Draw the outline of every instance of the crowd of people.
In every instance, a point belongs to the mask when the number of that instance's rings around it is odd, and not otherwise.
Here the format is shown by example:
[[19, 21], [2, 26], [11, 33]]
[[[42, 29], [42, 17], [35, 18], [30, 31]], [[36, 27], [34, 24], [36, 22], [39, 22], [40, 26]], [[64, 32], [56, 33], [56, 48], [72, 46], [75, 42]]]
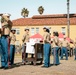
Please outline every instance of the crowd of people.
[[[44, 38], [42, 43], [45, 44], [43, 45], [43, 54], [44, 54], [44, 57], [43, 58], [44, 58], [44, 65], [42, 67], [44, 67], [47, 68], [50, 67], [50, 54], [52, 52], [53, 55], [53, 63], [54, 65], [59, 65], [60, 64], [60, 60], [63, 60], [63, 58], [65, 54], [66, 60], [68, 60], [68, 56], [70, 56], [68, 55], [68, 50], [70, 51], [69, 49], [70, 49], [70, 42], [66, 39], [66, 36], [64, 36], [63, 40], [59, 40], [58, 36], [59, 36], [58, 32], [56, 31], [53, 32], [53, 36], [55, 37], [51, 40], [51, 37], [50, 37], [50, 31], [49, 31], [49, 28], [45, 26], [45, 27], [43, 27], [43, 31], [44, 31], [43, 37]], [[29, 36], [29, 29], [25, 29], [25, 33], [22, 40], [25, 45], [27, 42], [29, 42], [29, 38], [31, 37]], [[72, 43], [73, 44], [73, 48], [72, 49], [74, 50], [74, 53], [75, 53], [75, 60], [76, 60], [76, 39], [75, 42], [74, 41]], [[24, 56], [23, 56], [25, 52], [24, 50], [22, 54], [22, 59], [24, 60]], [[59, 56], [59, 51], [60, 51], [60, 56]], [[26, 54], [26, 57], [27, 57], [27, 54]], [[25, 61], [24, 61], [24, 64], [25, 64]], [[25, 39], [25, 38], [27, 38]], [[61, 57], [59, 58], [59, 57]]]
[[[1, 69], [7, 69], [11, 67], [14, 63], [15, 50], [15, 46], [16, 36], [15, 34], [16, 30], [14, 29], [12, 29], [12, 22], [10, 20], [10, 15], [8, 14], [4, 14], [0, 17], [3, 17], [1, 18], [1, 22], [0, 35], [1, 35], [0, 38], [0, 65]], [[69, 42], [67, 41], [65, 35], [64, 38], [61, 42], [58, 37], [59, 35], [57, 31], [54, 31], [53, 34], [54, 37], [51, 43], [51, 40], [50, 33], [49, 29], [45, 26], [46, 27], [43, 27], [44, 34], [43, 35], [43, 39], [44, 37], [43, 42], [43, 48], [44, 58], [43, 56], [44, 60], [44, 63], [42, 67], [48, 68], [49, 66], [50, 68], [50, 55], [51, 51], [50, 53], [51, 50], [53, 54], [53, 63], [54, 65], [58, 65], [60, 64], [60, 60], [61, 59], [62, 60], [65, 53], [66, 60], [68, 60], [68, 52]], [[25, 52], [24, 46], [25, 46], [27, 42], [29, 42], [30, 37], [29, 33], [29, 29], [27, 27], [25, 30], [25, 35], [24, 33], [22, 40], [23, 44], [22, 48], [23, 46], [22, 57], [22, 63], [25, 64], [25, 57], [28, 57], [28, 53], [26, 53], [26, 56], [24, 56]], [[75, 61], [76, 59], [76, 38], [74, 43], [73, 41], [74, 49], [73, 47], [75, 55]], [[59, 60], [59, 49], [61, 49], [61, 55]]]

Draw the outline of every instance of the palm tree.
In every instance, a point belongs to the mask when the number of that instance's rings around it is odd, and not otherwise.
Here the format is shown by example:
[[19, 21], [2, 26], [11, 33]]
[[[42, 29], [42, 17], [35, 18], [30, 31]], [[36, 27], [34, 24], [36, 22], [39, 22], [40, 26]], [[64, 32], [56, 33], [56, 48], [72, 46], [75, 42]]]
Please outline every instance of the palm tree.
[[39, 6], [38, 10], [39, 14], [41, 14], [42, 15], [44, 11], [44, 8], [41, 6]]
[[23, 8], [21, 12], [21, 16], [25, 17], [23, 18], [28, 17], [29, 12], [28, 9]]

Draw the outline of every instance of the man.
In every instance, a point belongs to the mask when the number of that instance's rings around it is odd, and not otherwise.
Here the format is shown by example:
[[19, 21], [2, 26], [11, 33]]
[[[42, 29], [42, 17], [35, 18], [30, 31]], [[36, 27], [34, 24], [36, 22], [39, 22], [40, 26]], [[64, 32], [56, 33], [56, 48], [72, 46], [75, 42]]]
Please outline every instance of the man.
[[63, 54], [65, 54], [66, 58], [67, 61], [68, 59], [68, 51], [67, 47], [69, 46], [69, 42], [66, 40], [66, 36], [64, 36], [64, 38], [61, 44], [62, 44], [61, 55], [61, 59], [63, 59]]
[[49, 31], [47, 27], [45, 27], [43, 28], [44, 32], [44, 36], [43, 34], [44, 39], [43, 43], [44, 41], [44, 49], [43, 47], [44, 51], [44, 64], [45, 65], [41, 66], [47, 68], [50, 67], [50, 52], [51, 48], [50, 41], [51, 43], [50, 39], [51, 41], [50, 36], [50, 35]]
[[1, 26], [2, 24], [1, 33], [2, 31], [1, 41], [2, 55], [1, 59], [2, 67], [2, 68], [7, 69], [8, 69], [10, 65], [9, 66], [10, 61], [9, 63], [10, 59], [9, 60], [10, 52], [10, 42], [9, 38], [10, 32], [12, 26], [12, 22], [10, 20], [10, 15], [8, 14], [3, 14], [1, 17]]
[[1, 21], [0, 23], [0, 69], [1, 67]]
[[0, 38], [0, 69], [1, 67], [1, 36]]
[[14, 29], [12, 29], [10, 35], [10, 64], [13, 65], [14, 64], [14, 60], [15, 50], [15, 44], [16, 38], [15, 34], [16, 30]]
[[25, 54], [25, 47], [24, 47], [26, 44], [26, 42], [29, 42], [29, 37], [30, 39], [29, 33], [29, 29], [27, 27], [25, 30], [25, 34], [23, 36], [22, 41], [24, 45], [23, 47], [22, 56], [22, 61], [25, 66], [25, 56], [26, 58], [28, 54], [26, 52], [26, 57]]
[[76, 39], [75, 37], [74, 48], [75, 59], [76, 61]]

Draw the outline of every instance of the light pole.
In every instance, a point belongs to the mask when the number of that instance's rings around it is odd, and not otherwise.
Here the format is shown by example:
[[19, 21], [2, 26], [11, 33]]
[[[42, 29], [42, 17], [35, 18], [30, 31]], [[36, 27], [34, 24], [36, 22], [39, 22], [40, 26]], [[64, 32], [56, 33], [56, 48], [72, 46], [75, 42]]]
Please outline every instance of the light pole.
[[71, 0], [67, 0], [67, 34], [69, 38], [70, 36], [70, 21], [69, 10], [69, 1]]

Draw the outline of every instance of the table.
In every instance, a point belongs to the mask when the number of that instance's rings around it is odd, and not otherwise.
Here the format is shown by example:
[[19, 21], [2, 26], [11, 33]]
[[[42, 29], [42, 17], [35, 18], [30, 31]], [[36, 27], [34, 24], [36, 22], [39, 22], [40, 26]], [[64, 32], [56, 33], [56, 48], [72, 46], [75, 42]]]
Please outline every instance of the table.
[[37, 43], [34, 45], [35, 51], [35, 53], [33, 54], [29, 53], [27, 53], [32, 55], [32, 57], [28, 58], [30, 57], [26, 57], [26, 44], [25, 46], [24, 50], [25, 48], [25, 53], [24, 58], [25, 56], [24, 60], [26, 65], [26, 61], [34, 62], [33, 63], [35, 66], [36, 64], [37, 63], [35, 62], [40, 61], [41, 64], [43, 60], [43, 44]]

